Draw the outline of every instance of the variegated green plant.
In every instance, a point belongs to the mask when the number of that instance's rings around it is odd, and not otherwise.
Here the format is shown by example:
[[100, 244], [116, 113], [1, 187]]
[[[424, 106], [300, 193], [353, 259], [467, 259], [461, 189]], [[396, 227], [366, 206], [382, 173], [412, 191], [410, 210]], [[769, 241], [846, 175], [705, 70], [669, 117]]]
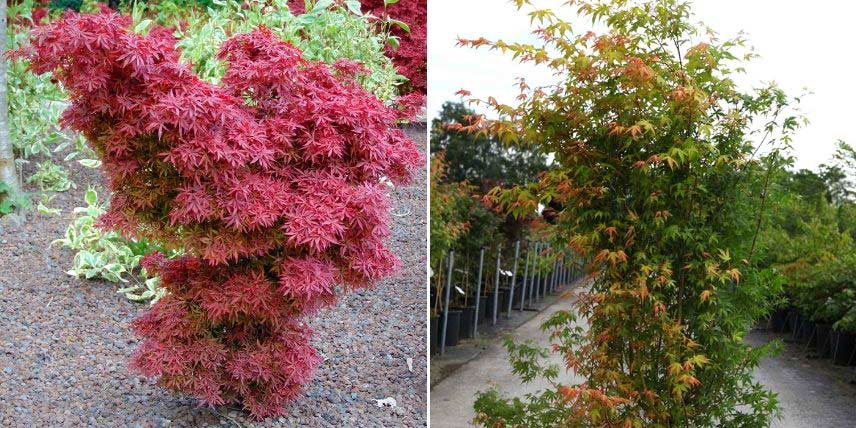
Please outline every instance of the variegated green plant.
[[[51, 82], [49, 74], [38, 75], [27, 70], [27, 61], [15, 61], [7, 60], [7, 89], [8, 93], [10, 138], [13, 143], [17, 156], [25, 159], [39, 153], [50, 157], [52, 146], [59, 143], [64, 138], [57, 124], [64, 105], [65, 95], [59, 86]], [[16, 31], [17, 26], [11, 25], [7, 30], [7, 49], [17, 49], [27, 36], [27, 31]]]
[[76, 187], [69, 177], [68, 171], [61, 166], [56, 164], [49, 160], [38, 163], [36, 172], [27, 179], [28, 182], [33, 182], [37, 183], [42, 191], [47, 192], [63, 192], [68, 190], [73, 187]]
[[[51, 158], [55, 153], [71, 149], [63, 159], [64, 163], [78, 157], [93, 158], [94, 154], [80, 136], [72, 138], [58, 126], [61, 113], [68, 105], [67, 95], [60, 85], [52, 81], [49, 74], [36, 74], [28, 69], [28, 61], [19, 59], [12, 61], [7, 58], [7, 88], [10, 138], [13, 144], [18, 163], [27, 163], [29, 158], [35, 156]], [[33, 0], [22, 0], [10, 6], [8, 12], [10, 22], [6, 29], [6, 49], [21, 48], [33, 26], [32, 11], [37, 5]], [[64, 191], [73, 186], [63, 165], [48, 161], [39, 163], [36, 174], [27, 181], [37, 182], [44, 191]], [[85, 159], [78, 161], [87, 166], [96, 161], [90, 159]]]
[[156, 276], [145, 278], [142, 284], [136, 284], [116, 290], [121, 293], [130, 300], [140, 302], [150, 301], [151, 304], [153, 304], [166, 294], [167, 290], [160, 286], [160, 277]]
[[51, 245], [60, 244], [78, 252], [73, 260], [71, 269], [66, 272], [70, 275], [87, 279], [100, 278], [108, 281], [129, 284], [117, 291], [133, 301], [156, 300], [165, 294], [165, 290], [158, 287], [159, 279], [155, 277], [148, 277], [146, 271], [140, 267], [140, 261], [144, 255], [154, 250], [155, 246], [143, 241], [128, 241], [116, 232], [102, 230], [96, 227], [96, 219], [105, 212], [103, 204], [99, 204], [96, 191], [90, 187], [85, 194], [86, 207], [74, 208], [75, 218], [66, 231], [64, 238], [53, 241]]

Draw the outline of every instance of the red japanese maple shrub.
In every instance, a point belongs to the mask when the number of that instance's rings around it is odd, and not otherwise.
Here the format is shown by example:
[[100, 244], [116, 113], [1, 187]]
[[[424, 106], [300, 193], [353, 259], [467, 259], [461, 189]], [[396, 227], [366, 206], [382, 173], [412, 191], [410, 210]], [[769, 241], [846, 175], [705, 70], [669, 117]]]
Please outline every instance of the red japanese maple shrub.
[[133, 323], [133, 329], [145, 339], [132, 358], [131, 367], [170, 390], [189, 394], [210, 405], [241, 402], [257, 419], [284, 413], [284, 403], [296, 396], [320, 360], [309, 342], [311, 331], [300, 319], [335, 300], [334, 284], [347, 289], [367, 286], [392, 272], [398, 261], [385, 247], [389, 205], [382, 177], [405, 183], [421, 158], [415, 146], [396, 125], [399, 113], [362, 89], [354, 78], [362, 68], [344, 60], [332, 66], [303, 59], [300, 51], [263, 28], [231, 38], [221, 48], [219, 56], [229, 67], [220, 87], [202, 81], [180, 62], [170, 31], [156, 27], [146, 37], [127, 31], [131, 19], [112, 13], [89, 15], [67, 13], [58, 21], [32, 30], [31, 46], [14, 54], [29, 59], [35, 73], [51, 72], [68, 89], [73, 104], [63, 114], [62, 123], [84, 134], [101, 158], [113, 195], [101, 225], [131, 237], [143, 237], [186, 250], [186, 255], [172, 260], [156, 253], [142, 262], [149, 271], [159, 274], [169, 293]]

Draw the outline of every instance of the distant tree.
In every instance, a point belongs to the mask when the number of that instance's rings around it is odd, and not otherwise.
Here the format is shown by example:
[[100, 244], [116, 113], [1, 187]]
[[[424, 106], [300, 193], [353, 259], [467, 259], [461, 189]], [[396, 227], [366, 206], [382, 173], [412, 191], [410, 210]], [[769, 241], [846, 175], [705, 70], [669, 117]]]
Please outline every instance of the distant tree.
[[475, 113], [460, 102], [444, 102], [438, 117], [432, 121], [431, 152], [445, 151], [445, 160], [448, 166], [446, 178], [447, 182], [460, 182], [465, 180], [484, 192], [498, 185], [508, 185], [523, 184], [536, 178], [538, 173], [547, 169], [546, 155], [535, 148], [526, 148], [520, 145], [511, 148], [504, 146], [499, 139], [448, 128], [450, 124], [468, 124]]
[[849, 203], [853, 203], [856, 195], [856, 151], [852, 146], [842, 141], [838, 141], [837, 148], [830, 165], [825, 164], [820, 166], [820, 174], [828, 188], [828, 202], [838, 205]]
[[823, 173], [819, 174], [813, 171], [806, 169], [802, 169], [795, 172], [783, 171], [783, 186], [786, 190], [794, 193], [800, 196], [804, 201], [809, 203], [816, 208], [825, 202], [829, 204], [831, 197], [828, 179], [828, 175]]
[[839, 141], [831, 166], [821, 165], [821, 174], [829, 188], [828, 201], [835, 206], [837, 212], [836, 216], [840, 231], [848, 230], [852, 238], [856, 241], [856, 149], [843, 141]]

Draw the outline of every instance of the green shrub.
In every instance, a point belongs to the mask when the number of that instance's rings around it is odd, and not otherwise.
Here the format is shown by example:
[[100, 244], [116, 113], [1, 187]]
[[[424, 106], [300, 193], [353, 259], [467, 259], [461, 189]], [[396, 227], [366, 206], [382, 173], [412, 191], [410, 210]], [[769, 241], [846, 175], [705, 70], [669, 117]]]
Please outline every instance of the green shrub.
[[[52, 147], [62, 139], [63, 135], [58, 127], [57, 122], [64, 107], [63, 102], [67, 97], [57, 84], [52, 83], [49, 75], [37, 75], [27, 70], [28, 62], [21, 60], [11, 61], [7, 59], [7, 92], [9, 108], [9, 120], [10, 136], [17, 156], [25, 159], [37, 154], [50, 156]], [[9, 9], [10, 22], [7, 28], [7, 50], [17, 49], [26, 40], [30, 22], [30, 11], [35, 4], [30, 0], [26, 0]]]
[[438, 269], [445, 253], [454, 246], [457, 241], [471, 226], [466, 208], [471, 202], [473, 189], [464, 183], [443, 183], [447, 167], [442, 152], [432, 155], [430, 167], [430, 240], [431, 244], [430, 257], [430, 265], [432, 269]]
[[785, 171], [779, 174], [770, 190], [772, 209], [764, 222], [769, 225], [759, 239], [759, 264], [776, 269], [785, 284], [785, 301], [795, 306], [805, 315], [817, 322], [831, 324], [838, 330], [856, 331], [856, 244], [851, 214], [854, 210], [852, 172], [848, 165], [852, 152], [847, 145], [841, 143], [832, 165], [822, 165], [816, 170]]

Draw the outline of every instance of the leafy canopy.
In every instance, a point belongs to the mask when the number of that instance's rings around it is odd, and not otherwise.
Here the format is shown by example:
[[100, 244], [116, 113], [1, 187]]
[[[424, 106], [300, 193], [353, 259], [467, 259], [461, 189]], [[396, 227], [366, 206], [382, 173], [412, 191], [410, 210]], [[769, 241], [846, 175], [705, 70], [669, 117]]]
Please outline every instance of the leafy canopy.
[[535, 180], [540, 172], [547, 168], [546, 157], [534, 147], [518, 146], [511, 149], [493, 137], [473, 134], [458, 129], [460, 125], [469, 123], [476, 113], [460, 102], [445, 102], [431, 126], [431, 150], [433, 154], [443, 150], [448, 166], [446, 180], [452, 182], [466, 181], [484, 192], [497, 185], [508, 186]]
[[[244, 3], [233, 0], [215, 0], [216, 8], [189, 11], [185, 17], [186, 25], [179, 26], [175, 34], [179, 40], [176, 45], [181, 50], [181, 60], [192, 65], [193, 69], [202, 79], [217, 84], [226, 72], [225, 62], [217, 54], [222, 43], [236, 34], [247, 33], [260, 26], [268, 27], [280, 38], [300, 49], [306, 59], [332, 63], [341, 59], [349, 59], [360, 63], [368, 72], [357, 77], [358, 81], [369, 91], [385, 101], [394, 100], [398, 94], [398, 88], [405, 80], [397, 71], [385, 53], [385, 40], [372, 23], [344, 7], [320, 7], [305, 14], [295, 16], [290, 11], [285, 0], [275, 0], [269, 3], [255, 1]], [[138, 18], [139, 23], [143, 23], [144, 19]], [[142, 17], [142, 10], [137, 13]]]

